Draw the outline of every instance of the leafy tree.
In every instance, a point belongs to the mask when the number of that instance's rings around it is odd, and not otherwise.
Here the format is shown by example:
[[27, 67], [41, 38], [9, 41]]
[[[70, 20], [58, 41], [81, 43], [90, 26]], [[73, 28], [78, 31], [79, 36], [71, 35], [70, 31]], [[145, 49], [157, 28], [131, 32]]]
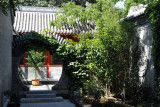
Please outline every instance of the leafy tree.
[[90, 3], [94, 3], [97, 1], [95, 0], [20, 0], [20, 5], [29, 6], [35, 6], [50, 7], [57, 6], [61, 6], [62, 3], [66, 3], [70, 1], [74, 2], [78, 5], [80, 5], [84, 7], [86, 6], [86, 1], [88, 1]]
[[11, 10], [15, 11], [16, 9], [16, 7], [18, 4], [19, 3], [18, 0], [1, 0], [0, 3], [0, 11], [1, 11], [6, 15], [7, 15], [7, 11], [10, 10]]
[[[63, 16], [62, 14], [57, 14], [57, 18], [55, 21], [51, 22], [51, 25], [60, 27], [65, 24], [70, 25], [77, 25], [76, 20], [80, 20], [78, 21], [82, 23], [80, 24], [85, 24], [89, 21], [94, 22], [97, 29], [95, 33], [94, 34], [88, 33], [81, 33], [78, 37], [80, 40], [79, 44], [69, 41], [68, 47], [70, 51], [71, 51], [76, 55], [70, 63], [70, 67], [74, 68], [73, 69], [72, 74], [74, 78], [74, 84], [82, 84], [78, 86], [75, 87], [78, 88], [89, 89], [94, 87], [94, 85], [99, 86], [105, 87], [106, 84], [113, 87], [113, 91], [117, 93], [122, 93], [123, 88], [125, 87], [125, 83], [127, 75], [128, 75], [127, 71], [129, 70], [129, 56], [130, 52], [129, 52], [131, 36], [132, 34], [132, 28], [128, 23], [123, 21], [119, 21], [122, 16], [121, 15], [121, 10], [118, 9], [114, 7], [114, 2], [110, 1], [102, 0], [97, 0], [97, 3], [91, 4], [85, 10], [85, 8], [78, 5], [76, 5], [72, 2], [70, 2], [66, 4], [62, 4], [62, 7], [61, 12], [63, 12]], [[76, 80], [79, 80], [78, 83], [77, 82]]]

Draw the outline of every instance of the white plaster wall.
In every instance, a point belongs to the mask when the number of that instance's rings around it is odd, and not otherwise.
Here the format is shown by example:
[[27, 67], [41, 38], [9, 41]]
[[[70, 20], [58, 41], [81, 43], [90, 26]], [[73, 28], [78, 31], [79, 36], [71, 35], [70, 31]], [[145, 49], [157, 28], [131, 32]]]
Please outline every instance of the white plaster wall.
[[[35, 79], [35, 72], [33, 67], [21, 67], [17, 70], [20, 70], [17, 72], [20, 72], [19, 75], [23, 82], [24, 81], [32, 81], [32, 79]], [[47, 67], [39, 67], [40, 72], [39, 70], [38, 73], [36, 70], [37, 75], [37, 79], [46, 79], [47, 77]]]
[[[44, 81], [49, 81], [47, 80], [54, 81], [58, 81], [60, 79], [62, 72], [62, 67], [49, 67], [49, 78], [47, 78], [47, 67], [39, 67], [39, 68], [41, 72], [36, 73], [38, 74], [37, 80], [38, 79], [40, 79]], [[35, 74], [33, 68], [34, 67], [19, 67], [19, 71], [21, 68], [21, 74], [20, 72], [21, 76], [20, 76], [22, 80], [23, 81], [30, 81], [35, 78]]]
[[139, 77], [141, 85], [145, 86], [146, 87], [152, 87], [153, 89], [154, 85], [154, 69], [153, 64], [152, 49], [152, 35], [150, 27], [150, 24], [148, 23], [146, 24], [142, 24], [144, 25], [138, 26], [136, 27], [139, 38], [139, 48], [141, 51], [140, 59], [139, 60], [137, 65], [139, 66]]
[[11, 17], [9, 13], [8, 16], [5, 16], [0, 10], [0, 105], [1, 107], [4, 101], [5, 101], [5, 97], [2, 96], [2, 92], [6, 91], [7, 90], [11, 90], [11, 84], [12, 78], [11, 73], [12, 75], [12, 68], [11, 70], [12, 64], [12, 30], [13, 32], [12, 28]]
[[50, 67], [49, 70], [50, 73], [48, 74], [50, 74], [49, 77], [56, 81], [60, 81], [59, 80], [62, 74], [62, 67]]

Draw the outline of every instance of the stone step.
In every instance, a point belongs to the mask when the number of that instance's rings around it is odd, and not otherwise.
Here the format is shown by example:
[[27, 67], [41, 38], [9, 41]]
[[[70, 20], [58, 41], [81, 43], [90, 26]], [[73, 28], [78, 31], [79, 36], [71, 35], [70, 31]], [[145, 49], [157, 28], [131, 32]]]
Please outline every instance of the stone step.
[[63, 102], [63, 98], [61, 97], [57, 97], [53, 98], [21, 98], [21, 103], [37, 103], [50, 102]]
[[39, 91], [35, 90], [36, 91], [32, 90], [34, 91], [28, 91], [27, 94], [54, 94], [56, 92], [45, 90], [47, 91], [43, 90], [37, 90]]
[[53, 93], [49, 93], [51, 94], [26, 94], [26, 98], [55, 98], [55, 94]]

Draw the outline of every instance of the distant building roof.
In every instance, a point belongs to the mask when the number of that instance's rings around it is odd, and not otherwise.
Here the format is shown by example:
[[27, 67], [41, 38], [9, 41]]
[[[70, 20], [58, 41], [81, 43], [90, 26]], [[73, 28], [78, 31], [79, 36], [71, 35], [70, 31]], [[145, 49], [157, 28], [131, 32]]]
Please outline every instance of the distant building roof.
[[14, 27], [15, 31], [16, 31], [20, 33], [30, 32], [32, 31], [39, 32], [39, 33], [44, 31], [44, 29], [49, 29], [54, 33], [59, 34], [63, 33], [64, 34], [78, 34], [82, 32], [89, 32], [93, 33], [95, 30], [94, 22], [89, 22], [85, 25], [83, 25], [79, 22], [77, 21], [78, 26], [64, 26], [60, 28], [55, 28], [57, 27], [50, 26], [50, 22], [54, 20], [55, 20], [56, 17], [55, 16], [56, 12], [59, 12], [60, 8], [56, 7], [36, 7], [24, 6], [20, 6], [20, 9], [16, 11], [15, 19], [14, 23]]
[[51, 13], [55, 13], [60, 11], [60, 8], [58, 7], [42, 7], [28, 6], [19, 6], [19, 9], [18, 7], [17, 11], [26, 12], [44, 12]]
[[144, 13], [146, 9], [146, 5], [143, 5], [141, 4], [137, 6], [132, 6], [130, 9], [126, 18], [128, 20], [132, 19], [144, 14]]

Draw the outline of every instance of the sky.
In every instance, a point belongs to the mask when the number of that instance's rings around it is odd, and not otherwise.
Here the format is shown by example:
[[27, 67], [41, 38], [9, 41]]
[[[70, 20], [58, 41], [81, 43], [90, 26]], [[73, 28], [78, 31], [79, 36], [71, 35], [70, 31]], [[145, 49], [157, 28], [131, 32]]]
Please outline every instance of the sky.
[[120, 1], [116, 3], [115, 7], [124, 8], [124, 2], [125, 0], [121, 1]]

